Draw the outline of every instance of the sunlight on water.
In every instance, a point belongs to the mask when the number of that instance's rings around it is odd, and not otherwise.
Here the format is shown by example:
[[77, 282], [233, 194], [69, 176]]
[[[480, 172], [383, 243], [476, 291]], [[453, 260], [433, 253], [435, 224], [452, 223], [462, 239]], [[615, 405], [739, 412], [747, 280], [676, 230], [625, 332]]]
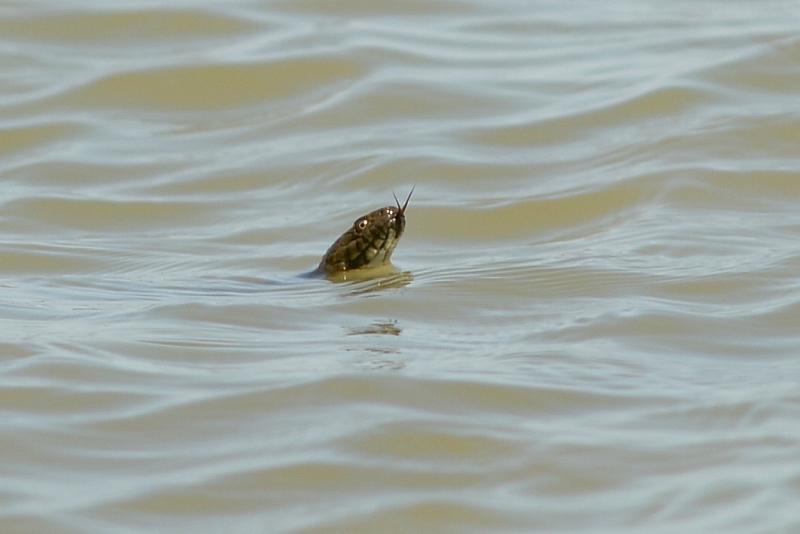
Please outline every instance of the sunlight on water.
[[[0, 470], [1, 532], [579, 532], [792, 532], [800, 530], [798, 448], [800, 285], [799, 37], [794, 2], [553, 3], [512, 1], [373, 2], [301, 0], [274, 2], [72, 2], [69, 7], [37, 0], [0, 6], [0, 341], [3, 466]], [[405, 233], [386, 272], [331, 281], [303, 276], [356, 217], [405, 195], [416, 184]]]

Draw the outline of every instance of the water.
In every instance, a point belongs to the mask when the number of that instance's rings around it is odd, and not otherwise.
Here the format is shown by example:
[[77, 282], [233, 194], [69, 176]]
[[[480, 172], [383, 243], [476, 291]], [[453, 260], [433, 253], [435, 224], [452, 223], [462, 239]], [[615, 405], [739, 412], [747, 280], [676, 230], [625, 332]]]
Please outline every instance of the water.
[[[42, 0], [5, 3], [0, 9], [0, 447], [0, 524], [3, 532], [793, 532], [800, 530], [800, 388], [800, 168], [798, 11], [796, 2], [571, 2], [252, 2], [72, 2], [69, 8]], [[355, 217], [404, 195], [416, 183], [406, 233], [394, 256], [399, 273], [389, 278], [338, 283], [300, 278]]]

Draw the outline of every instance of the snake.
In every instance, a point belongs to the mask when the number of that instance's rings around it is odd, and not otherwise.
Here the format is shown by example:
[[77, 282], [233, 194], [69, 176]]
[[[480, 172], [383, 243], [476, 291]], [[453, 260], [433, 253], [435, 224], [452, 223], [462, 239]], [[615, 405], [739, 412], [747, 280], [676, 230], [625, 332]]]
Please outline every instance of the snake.
[[414, 190], [413, 186], [402, 206], [394, 193], [395, 206], [386, 206], [372, 211], [356, 219], [353, 223], [327, 250], [314, 273], [326, 276], [332, 276], [350, 271], [375, 268], [389, 264], [392, 255], [405, 229], [406, 223], [405, 213]]

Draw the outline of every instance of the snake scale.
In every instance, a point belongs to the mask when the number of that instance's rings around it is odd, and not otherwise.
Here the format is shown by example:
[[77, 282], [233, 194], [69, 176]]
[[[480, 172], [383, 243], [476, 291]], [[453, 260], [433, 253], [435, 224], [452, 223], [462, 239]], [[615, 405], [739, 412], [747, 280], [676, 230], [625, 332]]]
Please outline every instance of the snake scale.
[[404, 231], [406, 223], [405, 212], [414, 190], [413, 186], [402, 206], [394, 194], [396, 206], [388, 206], [374, 210], [356, 219], [351, 227], [344, 232], [328, 249], [321, 260], [316, 273], [329, 276], [348, 271], [374, 268], [389, 264], [392, 255]]

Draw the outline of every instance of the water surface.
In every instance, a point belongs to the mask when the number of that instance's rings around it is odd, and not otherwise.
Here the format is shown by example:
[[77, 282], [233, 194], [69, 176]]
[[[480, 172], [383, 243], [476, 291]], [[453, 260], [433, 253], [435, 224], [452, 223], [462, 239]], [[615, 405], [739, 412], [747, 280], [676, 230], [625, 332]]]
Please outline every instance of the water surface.
[[[176, 2], [37, 2], [7, 2], [0, 10], [0, 357], [0, 525], [3, 532], [745, 532], [793, 532], [800, 529], [800, 387], [800, 168], [798, 11], [795, 2], [618, 2], [614, 4], [460, 0], [437, 2]], [[387, 278], [336, 283], [300, 277], [355, 218], [404, 194], [416, 183], [406, 233], [394, 256], [398, 273]]]

